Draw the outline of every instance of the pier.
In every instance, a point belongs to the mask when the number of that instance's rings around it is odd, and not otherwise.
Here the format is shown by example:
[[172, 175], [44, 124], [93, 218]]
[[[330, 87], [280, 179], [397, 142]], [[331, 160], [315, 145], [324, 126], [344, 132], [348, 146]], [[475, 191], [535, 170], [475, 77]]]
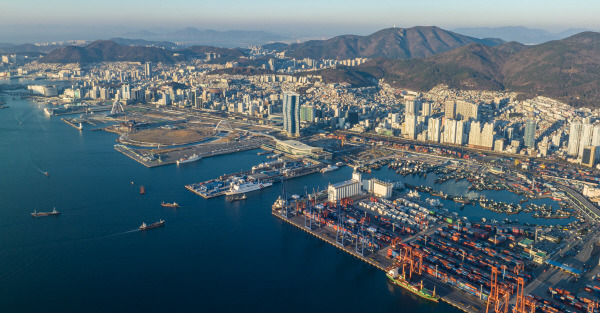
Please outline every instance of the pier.
[[[380, 270], [384, 271], [393, 264], [393, 260], [387, 257], [387, 252], [390, 245], [383, 246], [372, 253], [368, 251], [364, 254], [359, 253], [353, 244], [342, 245], [336, 241], [336, 231], [330, 227], [325, 225], [318, 227], [314, 222], [311, 228], [305, 227], [305, 217], [298, 215], [290, 214], [287, 218], [282, 214], [280, 210], [272, 210], [272, 215], [280, 220], [330, 244], [335, 247], [371, 265]], [[429, 277], [424, 276], [423, 279], [429, 285], [435, 286], [436, 292], [441, 298], [441, 300], [467, 313], [475, 313], [485, 311], [485, 302], [477, 298], [440, 283]], [[394, 286], [396, 288], [402, 288]]]
[[185, 188], [202, 197], [207, 199], [225, 195], [226, 191], [230, 190], [229, 180], [235, 177], [242, 177], [247, 176], [253, 178], [251, 180], [276, 182], [299, 177], [319, 172], [325, 165], [316, 161], [308, 159], [301, 159], [303, 160], [275, 161], [271, 163], [264, 163], [255, 167], [251, 170], [237, 172], [220, 176], [219, 178], [197, 183], [186, 185]]

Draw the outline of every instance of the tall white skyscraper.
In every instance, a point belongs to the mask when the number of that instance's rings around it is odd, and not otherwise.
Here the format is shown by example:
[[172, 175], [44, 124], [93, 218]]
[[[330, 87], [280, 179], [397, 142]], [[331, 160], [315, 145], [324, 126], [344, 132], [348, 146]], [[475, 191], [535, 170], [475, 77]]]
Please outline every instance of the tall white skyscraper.
[[146, 78], [148, 78], [152, 77], [153, 73], [152, 64], [151, 62], [146, 62], [144, 65], [144, 71]]
[[572, 122], [570, 128], [568, 144], [567, 150], [567, 154], [570, 156], [578, 156], [579, 149], [579, 145], [581, 140], [582, 130], [583, 127], [581, 123], [577, 122]]
[[582, 157], [583, 153], [583, 149], [592, 145], [593, 133], [593, 125], [588, 123], [584, 123], [582, 128], [581, 139], [579, 146], [578, 153], [578, 157]]
[[440, 140], [441, 120], [438, 118], [429, 118], [428, 123], [427, 136], [427, 140], [437, 142], [441, 141]]
[[416, 115], [407, 113], [406, 115], [405, 113], [405, 133], [409, 139], [416, 139], [417, 131], [417, 120]]
[[421, 115], [424, 116], [431, 116], [432, 112], [431, 113], [432, 109], [431, 104], [430, 102], [424, 102], [422, 105]]
[[406, 103], [405, 114], [409, 114], [418, 115], [419, 111], [420, 113], [421, 106], [421, 102], [418, 100], [407, 100]]
[[284, 129], [288, 136], [294, 137], [298, 137], [300, 134], [300, 95], [296, 93], [285, 93], [283, 99], [283, 111], [284, 125]]

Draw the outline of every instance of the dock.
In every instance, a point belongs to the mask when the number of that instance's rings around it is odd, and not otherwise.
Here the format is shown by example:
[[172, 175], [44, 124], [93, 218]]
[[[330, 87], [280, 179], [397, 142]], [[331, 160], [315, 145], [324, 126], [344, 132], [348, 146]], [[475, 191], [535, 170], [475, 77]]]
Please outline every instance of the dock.
[[278, 163], [277, 166], [267, 166], [251, 170], [222, 175], [219, 178], [197, 183], [186, 185], [185, 188], [198, 195], [207, 199], [222, 196], [231, 188], [227, 182], [232, 178], [237, 177], [252, 176], [258, 181], [267, 181], [276, 182], [299, 177], [319, 172], [325, 165], [316, 161], [307, 159], [301, 160], [292, 160], [288, 163], [297, 163], [298, 165], [290, 167], [284, 167], [285, 162]]
[[120, 152], [139, 163], [149, 168], [176, 163], [181, 158], [189, 155], [196, 154], [204, 158], [251, 150], [257, 149], [267, 140], [260, 138], [246, 141], [235, 145], [231, 145], [227, 143], [206, 143], [176, 148], [168, 147], [161, 150], [157, 149], [153, 150], [149, 149], [137, 149], [121, 144], [114, 145], [114, 149]]
[[[383, 246], [379, 249], [372, 252], [365, 249], [364, 255], [360, 253], [360, 247], [358, 248], [352, 244], [348, 244], [343, 245], [336, 241], [336, 231], [330, 227], [325, 225], [318, 227], [314, 221], [311, 229], [305, 226], [305, 217], [302, 215], [297, 215], [290, 213], [287, 218], [277, 210], [272, 210], [272, 215], [280, 220], [330, 244], [335, 247], [376, 268], [385, 272], [387, 268], [393, 264], [393, 260], [387, 257], [387, 251], [390, 245]], [[430, 277], [423, 275], [421, 279], [430, 286], [435, 286], [436, 292], [440, 297], [440, 300], [456, 308], [468, 313], [484, 312], [486, 308], [486, 303], [476, 297], [460, 291]], [[402, 288], [396, 286], [393, 287]]]

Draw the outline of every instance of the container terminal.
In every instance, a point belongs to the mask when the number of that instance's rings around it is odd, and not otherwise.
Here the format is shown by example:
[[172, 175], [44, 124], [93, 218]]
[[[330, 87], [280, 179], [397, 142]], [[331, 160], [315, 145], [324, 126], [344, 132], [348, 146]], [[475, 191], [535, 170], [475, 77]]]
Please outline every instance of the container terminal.
[[[272, 207], [272, 215], [384, 271], [389, 278], [391, 273], [402, 274], [402, 283], [396, 283], [399, 287], [417, 295], [427, 301], [439, 299], [467, 312], [576, 312], [597, 312], [600, 282], [599, 267], [590, 267], [590, 260], [598, 261], [600, 250], [597, 244], [599, 237], [593, 232], [583, 236], [581, 231], [562, 229], [545, 229], [523, 225], [516, 227], [509, 224], [472, 222], [463, 217], [459, 218], [439, 205], [418, 202], [400, 191], [402, 185], [371, 179], [362, 181], [360, 173], [354, 172], [351, 180], [328, 186], [326, 193], [288, 196], [284, 191]], [[550, 283], [547, 279], [555, 279], [556, 283]], [[575, 262], [582, 258], [587, 262]]]

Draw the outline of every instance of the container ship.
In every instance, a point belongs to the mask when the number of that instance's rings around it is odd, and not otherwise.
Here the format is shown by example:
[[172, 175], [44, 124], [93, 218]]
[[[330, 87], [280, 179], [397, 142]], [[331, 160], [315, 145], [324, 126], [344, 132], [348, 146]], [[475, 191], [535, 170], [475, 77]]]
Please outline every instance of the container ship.
[[60, 215], [60, 211], [59, 213], [54, 207], [53, 210], [50, 212], [39, 212], [35, 211], [32, 213], [30, 214], [34, 217], [38, 217], [51, 216], [55, 216]]
[[201, 159], [201, 156], [197, 154], [193, 154], [193, 155], [185, 157], [182, 158], [176, 161], [177, 165], [185, 163], [193, 162]]
[[161, 227], [164, 226], [164, 219], [163, 221], [162, 219], [155, 223], [149, 224], [147, 225], [144, 221], [142, 224], [139, 228], [139, 230], [144, 230]]
[[179, 207], [179, 204], [177, 202], [169, 203], [162, 202], [161, 205], [162, 206], [164, 207], [177, 208]]
[[420, 297], [431, 301], [438, 302], [440, 298], [435, 292], [435, 290], [431, 291], [423, 287], [422, 283], [415, 286], [406, 280], [401, 276], [400, 276], [398, 272], [398, 268], [392, 268], [387, 271], [386, 275], [390, 280], [393, 283], [404, 288], [405, 289], [415, 294]]
[[237, 182], [233, 184], [229, 190], [224, 193], [227, 195], [232, 195], [241, 194], [258, 190], [272, 186], [272, 182], [249, 181], [245, 181], [241, 182]]

